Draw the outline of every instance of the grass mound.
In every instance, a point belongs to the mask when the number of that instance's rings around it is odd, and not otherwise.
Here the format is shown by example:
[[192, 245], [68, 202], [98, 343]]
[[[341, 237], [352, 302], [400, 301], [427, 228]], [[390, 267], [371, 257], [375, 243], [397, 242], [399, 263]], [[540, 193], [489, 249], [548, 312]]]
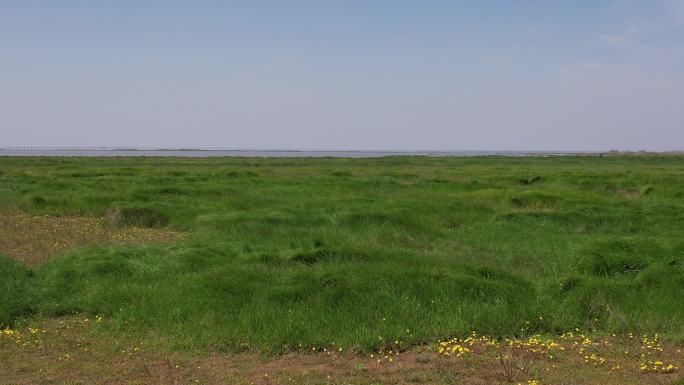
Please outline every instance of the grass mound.
[[655, 262], [669, 257], [676, 258], [681, 256], [657, 242], [649, 239], [631, 238], [624, 238], [622, 239], [615, 239], [595, 241], [588, 246], [585, 252], [586, 256], [580, 263], [581, 270], [587, 273], [598, 276], [634, 275], [645, 269]]
[[[388, 258], [349, 262], [325, 250], [313, 254], [322, 263], [310, 263], [311, 254], [307, 254], [303, 263], [273, 264], [258, 258], [251, 259], [229, 248], [218, 250], [195, 245], [191, 250], [176, 248], [114, 251], [92, 250], [67, 255], [48, 262], [40, 270], [36, 287], [39, 312], [52, 315], [76, 312], [103, 314], [131, 327], [140, 328], [150, 325], [167, 335], [171, 335], [179, 346], [234, 350], [246, 342], [262, 351], [277, 352], [287, 348], [334, 342], [343, 346], [369, 349], [383, 343], [378, 338], [388, 341], [399, 339], [411, 343], [428, 340], [437, 335], [449, 335], [455, 332], [468, 334], [473, 324], [485, 331], [498, 334], [518, 329], [533, 311], [535, 294], [533, 285], [525, 279], [495, 268], [484, 269], [449, 263], [436, 259], [426, 263], [414, 254], [406, 253]], [[206, 255], [200, 268], [188, 269], [187, 260], [190, 255]]]
[[678, 340], [682, 338], [683, 332], [680, 321], [684, 316], [684, 307], [680, 301], [684, 293], [684, 265], [658, 264], [645, 268], [632, 279], [626, 279], [621, 277], [571, 276], [563, 279], [558, 290], [549, 290], [557, 293], [551, 298], [563, 306], [554, 317], [559, 324], [575, 324], [584, 329], [601, 330], [616, 333], [625, 333], [640, 330], [654, 329], [661, 330]]
[[29, 296], [29, 290], [31, 286], [32, 271], [13, 260], [0, 254], [0, 299], [0, 326], [11, 324], [16, 318], [30, 313], [32, 300]]
[[555, 293], [554, 300], [563, 304], [562, 314], [558, 318], [590, 328], [620, 332], [626, 332], [654, 327], [660, 330], [677, 331], [672, 334], [681, 337], [682, 329], [678, 320], [684, 318], [684, 308], [680, 299], [684, 294], [684, 254], [681, 249], [681, 242], [638, 238], [597, 239], [586, 246], [578, 267], [579, 274], [569, 276], [562, 279], [558, 288], [549, 290]]

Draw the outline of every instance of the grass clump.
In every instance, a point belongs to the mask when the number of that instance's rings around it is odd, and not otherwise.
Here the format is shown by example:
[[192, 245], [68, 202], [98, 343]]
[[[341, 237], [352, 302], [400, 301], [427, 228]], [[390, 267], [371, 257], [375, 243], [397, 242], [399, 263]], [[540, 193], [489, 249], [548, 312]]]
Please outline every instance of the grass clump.
[[556, 208], [561, 201], [561, 197], [559, 196], [547, 193], [535, 191], [529, 191], [517, 195], [511, 198], [511, 203], [514, 207], [524, 209], [549, 209]]
[[663, 259], [672, 254], [670, 250], [668, 250], [656, 241], [646, 239], [634, 238], [622, 238], [620, 239], [598, 240], [590, 244], [585, 251], [586, 256], [580, 263], [581, 269], [586, 273], [598, 276], [610, 277], [620, 275], [633, 276], [643, 270], [656, 261]]
[[28, 203], [31, 208], [37, 209], [41, 209], [45, 208], [48, 204], [48, 200], [42, 196], [38, 195], [33, 195], [28, 198]]
[[319, 263], [332, 262], [340, 262], [344, 261], [349, 262], [359, 262], [368, 260], [369, 257], [360, 252], [346, 251], [341, 252], [327, 248], [317, 248], [316, 250], [299, 252], [290, 258], [290, 261], [311, 265]]
[[169, 219], [165, 214], [154, 208], [146, 206], [116, 206], [107, 211], [106, 216], [107, 221], [111, 226], [120, 227], [131, 226], [145, 228], [157, 228], [166, 227], [169, 223]]
[[532, 185], [541, 181], [542, 181], [542, 177], [540, 176], [532, 176], [534, 177], [524, 178], [519, 180], [519, 183], [522, 185], [527, 185], [525, 186]]

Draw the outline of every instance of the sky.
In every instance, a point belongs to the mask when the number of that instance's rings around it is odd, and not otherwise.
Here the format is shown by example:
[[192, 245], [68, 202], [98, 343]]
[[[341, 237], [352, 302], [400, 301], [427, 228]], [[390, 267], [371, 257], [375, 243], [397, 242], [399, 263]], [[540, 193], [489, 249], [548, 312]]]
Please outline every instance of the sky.
[[497, 1], [419, 0], [129, 1], [67, 0], [57, 1], [1, 0], [0, 5], [0, 146], [117, 146], [150, 147], [391, 149], [428, 150], [518, 150], [599, 151], [612, 149], [661, 151], [684, 150], [684, 0], [535, 0]]

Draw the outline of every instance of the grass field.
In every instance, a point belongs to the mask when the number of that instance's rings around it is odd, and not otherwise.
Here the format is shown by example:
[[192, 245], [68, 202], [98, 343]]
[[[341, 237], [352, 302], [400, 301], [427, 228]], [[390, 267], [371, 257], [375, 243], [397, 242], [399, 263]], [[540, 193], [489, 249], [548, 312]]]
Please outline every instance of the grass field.
[[[569, 333], [606, 336], [659, 335], [672, 355], [661, 359], [679, 366], [683, 357], [677, 349], [684, 341], [684, 157], [611, 157], [504, 158], [500, 157], [452, 158], [394, 157], [371, 159], [339, 159], [15, 158], [0, 158], [0, 211], [3, 215], [0, 244], [0, 323], [13, 330], [66, 317], [104, 319], [96, 332], [111, 339], [143, 341], [150, 346], [161, 340], [170, 351], [195, 354], [232, 353], [276, 355], [340, 349], [365, 356], [390, 351], [411, 352], [457, 336], [461, 342], [474, 331], [499, 341]], [[640, 367], [648, 357], [635, 357], [633, 364]]]

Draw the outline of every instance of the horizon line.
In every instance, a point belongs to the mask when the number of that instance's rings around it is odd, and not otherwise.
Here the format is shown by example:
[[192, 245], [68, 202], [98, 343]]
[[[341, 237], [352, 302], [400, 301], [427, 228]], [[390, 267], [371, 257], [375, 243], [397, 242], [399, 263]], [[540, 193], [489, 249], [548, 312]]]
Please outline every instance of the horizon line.
[[186, 147], [152, 146], [139, 147], [131, 146], [0, 146], [0, 151], [120, 151], [201, 151], [232, 152], [314, 152], [318, 153], [331, 152], [370, 153], [405, 153], [409, 154], [422, 153], [526, 153], [590, 154], [611, 153], [617, 152], [622, 153], [665, 153], [682, 152], [682, 150], [668, 150], [658, 151], [642, 149], [638, 150], [622, 150], [618, 149], [600, 150], [536, 150], [532, 149], [524, 150], [484, 150], [478, 149], [472, 150], [452, 149], [448, 150], [428, 149], [384, 148], [270, 148], [248, 147]]

